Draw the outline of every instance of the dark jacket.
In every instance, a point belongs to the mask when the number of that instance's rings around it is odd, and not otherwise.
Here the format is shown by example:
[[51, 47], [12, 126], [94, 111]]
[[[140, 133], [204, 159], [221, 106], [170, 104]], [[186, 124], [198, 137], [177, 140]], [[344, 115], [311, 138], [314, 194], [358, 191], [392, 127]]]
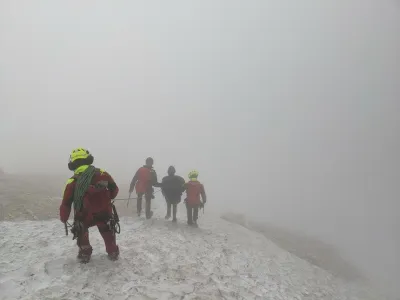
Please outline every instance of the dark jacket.
[[178, 203], [181, 201], [181, 197], [183, 193], [185, 190], [185, 181], [182, 177], [175, 175], [168, 175], [163, 178], [161, 183], [162, 187], [162, 193], [168, 202], [173, 203]]

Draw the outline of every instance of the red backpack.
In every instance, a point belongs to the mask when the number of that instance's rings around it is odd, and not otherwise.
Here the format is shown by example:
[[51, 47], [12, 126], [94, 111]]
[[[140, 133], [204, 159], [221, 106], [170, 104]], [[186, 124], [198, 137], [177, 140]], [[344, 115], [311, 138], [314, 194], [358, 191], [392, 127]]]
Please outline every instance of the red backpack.
[[87, 226], [91, 226], [98, 222], [108, 221], [112, 216], [112, 204], [110, 194], [110, 192], [107, 188], [109, 182], [102, 180], [97, 180], [99, 173], [97, 169], [96, 172], [92, 179], [91, 183], [88, 188], [83, 198], [83, 206], [81, 211], [75, 211], [75, 215], [84, 222]]

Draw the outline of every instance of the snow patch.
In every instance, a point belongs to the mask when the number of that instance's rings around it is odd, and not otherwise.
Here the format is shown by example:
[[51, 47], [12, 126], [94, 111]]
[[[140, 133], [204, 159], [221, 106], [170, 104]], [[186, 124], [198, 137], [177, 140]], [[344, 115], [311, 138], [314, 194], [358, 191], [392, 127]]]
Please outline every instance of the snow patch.
[[121, 233], [117, 238], [121, 253], [120, 259], [114, 262], [107, 259], [102, 239], [96, 228], [90, 228], [90, 237], [93, 248], [92, 260], [86, 266], [76, 262], [77, 248], [71, 236], [66, 237], [63, 226], [59, 220], [42, 221], [0, 222], [0, 299], [41, 299], [232, 299], [352, 299], [356, 300], [385, 299], [380, 296], [373, 295], [370, 291], [345, 283], [327, 272], [283, 250], [259, 234], [237, 225], [222, 220], [203, 217], [199, 220], [200, 228], [189, 228], [184, 221], [174, 224], [155, 214], [156, 218], [149, 220], [141, 218], [121, 218]]

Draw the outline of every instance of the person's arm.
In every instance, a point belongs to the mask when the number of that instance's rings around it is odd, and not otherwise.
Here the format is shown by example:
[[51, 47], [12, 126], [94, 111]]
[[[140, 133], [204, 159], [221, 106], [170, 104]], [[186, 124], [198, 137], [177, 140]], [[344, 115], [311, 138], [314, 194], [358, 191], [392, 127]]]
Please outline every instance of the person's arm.
[[181, 193], [183, 194], [185, 192], [186, 188], [186, 184], [184, 178], [180, 177], [181, 187]]
[[[186, 190], [187, 192], [187, 182], [186, 184], [185, 180], [183, 180], [182, 191], [182, 195]], [[187, 195], [186, 193], [186, 198], [184, 200], [185, 203], [187, 203]]]
[[161, 190], [163, 196], [165, 197], [165, 185], [166, 177], [163, 177], [161, 184], [162, 185]]
[[70, 215], [72, 203], [73, 203], [73, 198], [75, 186], [74, 178], [70, 178], [67, 182], [67, 183], [64, 190], [63, 197], [59, 210], [60, 214], [60, 219], [62, 223], [66, 223], [68, 220]]
[[205, 204], [207, 201], [206, 194], [205, 190], [204, 185], [201, 185], [201, 195], [203, 204]]
[[108, 181], [108, 189], [110, 192], [110, 198], [113, 199], [117, 196], [119, 192], [119, 188], [113, 178], [109, 173], [106, 173], [106, 174]]
[[133, 178], [132, 179], [130, 186], [129, 193], [130, 195], [133, 192], [135, 185], [138, 179], [139, 174], [139, 170], [137, 170]]
[[152, 186], [156, 187], [160, 187], [161, 189], [162, 185], [162, 184], [158, 182], [158, 180], [157, 175], [155, 170], [151, 170], [151, 178]]

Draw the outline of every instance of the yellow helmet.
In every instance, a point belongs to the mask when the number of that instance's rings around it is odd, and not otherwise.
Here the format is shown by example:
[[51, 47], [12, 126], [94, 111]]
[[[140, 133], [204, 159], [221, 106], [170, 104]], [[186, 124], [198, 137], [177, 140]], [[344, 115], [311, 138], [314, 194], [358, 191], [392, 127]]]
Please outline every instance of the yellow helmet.
[[84, 159], [88, 158], [91, 154], [90, 153], [87, 149], [83, 148], [77, 148], [73, 150], [72, 151], [70, 155], [70, 162], [73, 162], [78, 159]]
[[198, 177], [199, 173], [198, 171], [194, 170], [192, 170], [188, 175], [189, 179], [196, 178]]

